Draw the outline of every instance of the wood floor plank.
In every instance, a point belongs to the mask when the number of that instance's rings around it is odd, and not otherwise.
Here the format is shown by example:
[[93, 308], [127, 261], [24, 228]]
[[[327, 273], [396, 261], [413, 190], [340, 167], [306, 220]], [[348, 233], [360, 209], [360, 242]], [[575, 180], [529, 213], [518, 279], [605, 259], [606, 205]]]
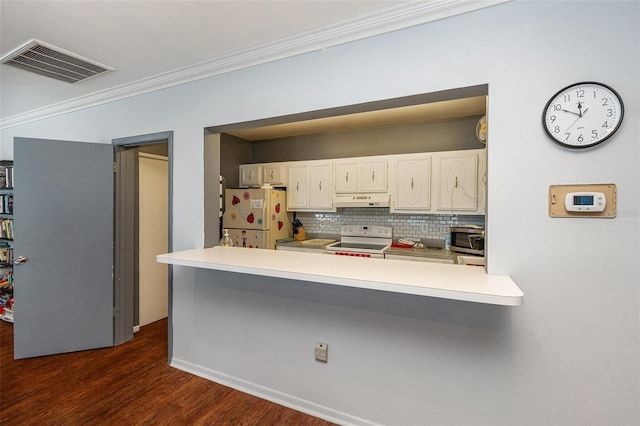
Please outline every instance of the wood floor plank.
[[13, 325], [0, 320], [0, 424], [4, 426], [19, 425], [103, 425], [109, 424], [128, 425], [276, 425], [325, 426], [331, 423], [250, 395], [170, 367], [167, 363], [167, 320], [162, 320], [142, 328], [131, 341], [116, 347], [20, 360], [13, 360]]

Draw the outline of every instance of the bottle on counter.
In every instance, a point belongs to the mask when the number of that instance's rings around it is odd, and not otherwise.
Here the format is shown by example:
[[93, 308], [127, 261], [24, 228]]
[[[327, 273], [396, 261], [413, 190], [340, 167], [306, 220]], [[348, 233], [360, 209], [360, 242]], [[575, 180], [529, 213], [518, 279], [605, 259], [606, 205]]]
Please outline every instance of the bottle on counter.
[[234, 245], [233, 241], [229, 235], [228, 229], [224, 229], [223, 232], [223, 236], [220, 241], [219, 245], [222, 246], [234, 246]]
[[445, 238], [445, 250], [450, 250], [451, 248], [451, 237], [450, 235], [446, 235]]

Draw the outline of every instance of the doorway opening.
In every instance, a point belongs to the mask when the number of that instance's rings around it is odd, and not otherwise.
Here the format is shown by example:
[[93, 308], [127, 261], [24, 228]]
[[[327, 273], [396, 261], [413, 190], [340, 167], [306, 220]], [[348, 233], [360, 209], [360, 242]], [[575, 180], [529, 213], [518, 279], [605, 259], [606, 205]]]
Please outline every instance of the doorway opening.
[[114, 299], [115, 303], [114, 344], [119, 344], [132, 339], [134, 331], [147, 324], [168, 316], [168, 356], [170, 361], [172, 353], [171, 301], [172, 289], [172, 267], [155, 263], [155, 255], [172, 251], [172, 150], [173, 131], [112, 140], [115, 151], [115, 188]]

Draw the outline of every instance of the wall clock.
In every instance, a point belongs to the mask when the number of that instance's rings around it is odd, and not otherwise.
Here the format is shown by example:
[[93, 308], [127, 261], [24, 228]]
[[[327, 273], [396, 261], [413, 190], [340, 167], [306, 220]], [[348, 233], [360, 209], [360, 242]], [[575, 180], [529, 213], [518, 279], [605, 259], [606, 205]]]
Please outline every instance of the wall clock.
[[624, 106], [620, 95], [613, 89], [605, 84], [594, 82], [580, 82], [566, 87], [557, 92], [547, 103], [544, 109], [542, 120], [544, 128], [549, 136], [556, 142], [566, 147], [574, 149], [588, 148], [606, 141], [617, 131], [622, 122], [624, 114]]

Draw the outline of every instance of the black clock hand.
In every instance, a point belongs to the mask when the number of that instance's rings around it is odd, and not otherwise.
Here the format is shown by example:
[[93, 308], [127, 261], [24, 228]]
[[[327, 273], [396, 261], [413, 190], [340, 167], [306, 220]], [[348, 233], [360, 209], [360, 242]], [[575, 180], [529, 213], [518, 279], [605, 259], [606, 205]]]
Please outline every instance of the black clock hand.
[[[581, 118], [583, 114], [582, 109], [582, 105], [580, 101], [578, 101], [578, 105], [579, 115]], [[585, 111], [586, 113], [586, 110]]]
[[580, 116], [580, 114], [575, 112], [564, 109], [561, 109], [562, 111], [570, 113], [576, 115]]

